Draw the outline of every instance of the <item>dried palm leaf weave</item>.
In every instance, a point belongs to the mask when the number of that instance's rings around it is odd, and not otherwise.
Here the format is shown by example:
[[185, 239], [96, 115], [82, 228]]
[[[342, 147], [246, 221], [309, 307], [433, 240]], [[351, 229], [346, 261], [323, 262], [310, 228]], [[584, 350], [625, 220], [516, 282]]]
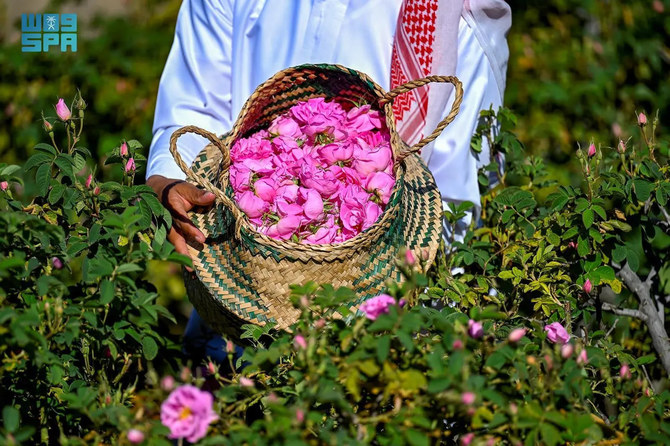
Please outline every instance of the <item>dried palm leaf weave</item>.
[[[218, 199], [211, 211], [191, 213], [192, 222], [207, 236], [204, 245], [189, 247], [195, 273], [185, 273], [185, 281], [190, 300], [201, 316], [210, 327], [235, 341], [240, 341], [241, 325], [250, 323], [262, 325], [273, 321], [278, 329], [289, 329], [301, 312], [290, 303], [290, 285], [312, 281], [350, 287], [356, 292], [357, 299], [349, 304], [354, 312], [363, 301], [382, 292], [388, 280], [403, 280], [396, 261], [404, 249], [411, 249], [417, 257], [427, 257], [426, 268], [434, 261], [441, 235], [442, 203], [434, 178], [417, 153], [426, 144], [435, 139], [457, 114], [462, 100], [462, 88], [457, 78], [450, 76], [433, 76], [413, 81], [386, 92], [365, 74], [339, 65], [303, 65], [281, 71], [258, 87], [243, 107], [230, 133], [220, 138], [205, 130], [188, 125], [172, 133], [170, 151], [190, 182], [214, 193]], [[295, 104], [316, 97], [322, 97], [339, 102], [346, 110], [359, 103], [370, 103], [383, 113], [391, 136], [396, 183], [387, 207], [374, 225], [351, 239], [338, 244], [311, 245], [273, 239], [256, 231], [235, 203], [228, 181], [229, 151], [236, 140], [268, 127], [274, 118], [286, 112]], [[392, 109], [393, 97], [431, 82], [447, 82], [455, 85], [455, 98], [451, 111], [431, 134], [412, 147], [408, 147], [397, 134]], [[178, 136], [190, 132], [206, 137], [211, 141], [188, 167], [177, 151]]]

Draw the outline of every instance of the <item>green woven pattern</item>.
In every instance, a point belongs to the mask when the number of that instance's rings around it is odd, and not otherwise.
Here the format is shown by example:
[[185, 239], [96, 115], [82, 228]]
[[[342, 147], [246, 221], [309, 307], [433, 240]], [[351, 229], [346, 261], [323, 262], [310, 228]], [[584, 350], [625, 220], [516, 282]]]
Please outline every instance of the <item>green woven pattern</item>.
[[[191, 301], [206, 322], [214, 329], [239, 342], [240, 326], [245, 323], [265, 324], [269, 321], [276, 322], [279, 329], [287, 329], [300, 314], [289, 302], [289, 285], [312, 281], [350, 287], [357, 293], [357, 299], [349, 305], [355, 312], [361, 302], [382, 292], [388, 279], [402, 280], [396, 264], [404, 248], [412, 249], [417, 257], [427, 252], [430, 265], [437, 250], [441, 233], [442, 203], [434, 178], [418, 155], [410, 155], [395, 167], [396, 185], [388, 205], [377, 223], [358, 236], [363, 242], [337, 245], [310, 245], [308, 250], [303, 246], [269, 240], [244, 224], [236, 237], [238, 226], [231, 211], [220, 202], [208, 213], [191, 213], [194, 224], [208, 237], [203, 246], [190, 248], [196, 275], [186, 273], [185, 280]], [[385, 92], [364, 75], [342, 67], [321, 65], [299, 67], [281, 72], [259, 87], [244, 107], [232, 133], [221, 138], [228, 150], [237, 137], [266, 128], [275, 117], [285, 112], [295, 103], [313, 97], [324, 97], [340, 102], [348, 108], [361, 99], [374, 105]], [[193, 172], [208, 179], [229, 197], [233, 196], [225, 171], [221, 167], [222, 153], [211, 143], [201, 152], [192, 165]], [[393, 146], [394, 154], [408, 148]], [[391, 122], [388, 129], [394, 134], [396, 126]], [[382, 110], [387, 113], [391, 107], [387, 104]], [[392, 145], [400, 140], [392, 136]], [[387, 123], [393, 118], [386, 113]]]

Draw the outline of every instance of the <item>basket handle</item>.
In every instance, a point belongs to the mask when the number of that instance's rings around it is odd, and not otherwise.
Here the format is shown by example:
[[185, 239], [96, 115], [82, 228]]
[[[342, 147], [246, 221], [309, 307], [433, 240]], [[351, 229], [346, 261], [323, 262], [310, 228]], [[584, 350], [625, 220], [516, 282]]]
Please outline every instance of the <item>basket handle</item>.
[[441, 133], [447, 125], [451, 123], [458, 113], [463, 99], [463, 91], [462, 84], [458, 78], [454, 76], [448, 76], [432, 75], [426, 77], [411, 81], [401, 85], [387, 92], [379, 101], [382, 105], [388, 102], [392, 102], [394, 98], [401, 94], [411, 91], [411, 90], [433, 82], [440, 83], [450, 83], [454, 85], [455, 89], [455, 98], [450, 113], [443, 119], [439, 123], [433, 132], [428, 136], [422, 139], [414, 145], [400, 152], [395, 162], [399, 163], [411, 154], [417, 152], [427, 144], [435, 140]]
[[244, 216], [242, 212], [228, 196], [220, 189], [213, 184], [206, 178], [198, 175], [189, 168], [183, 160], [177, 149], [177, 141], [179, 137], [187, 133], [194, 133], [206, 138], [214, 144], [221, 152], [223, 157], [221, 164], [224, 176], [228, 174], [229, 168], [231, 163], [229, 151], [220, 139], [214, 134], [208, 131], [195, 126], [184, 126], [174, 132], [171, 136], [169, 149], [176, 163], [185, 174], [190, 179], [206, 190], [214, 194], [217, 198], [233, 215], [236, 221], [237, 233], [239, 233], [240, 223], [244, 220]]

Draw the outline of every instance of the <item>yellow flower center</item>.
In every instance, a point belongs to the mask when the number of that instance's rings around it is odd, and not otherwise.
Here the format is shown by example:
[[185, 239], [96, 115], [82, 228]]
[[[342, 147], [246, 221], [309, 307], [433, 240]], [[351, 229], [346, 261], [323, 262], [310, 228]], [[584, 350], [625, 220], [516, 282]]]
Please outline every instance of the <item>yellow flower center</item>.
[[189, 407], [183, 407], [180, 412], [179, 416], [180, 420], [183, 420], [189, 417], [191, 414], [192, 413]]

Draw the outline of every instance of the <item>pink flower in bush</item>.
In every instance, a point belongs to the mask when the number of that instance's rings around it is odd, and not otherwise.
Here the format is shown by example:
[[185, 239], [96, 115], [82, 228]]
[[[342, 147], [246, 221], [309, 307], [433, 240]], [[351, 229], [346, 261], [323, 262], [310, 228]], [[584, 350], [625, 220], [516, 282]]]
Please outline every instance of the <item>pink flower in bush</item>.
[[131, 444], [138, 444], [143, 442], [144, 440], [144, 433], [137, 429], [130, 429], [127, 434], [127, 438]]
[[596, 153], [596, 148], [593, 142], [589, 146], [588, 151], [587, 153], [589, 157], [593, 157]]
[[578, 364], [582, 365], [586, 365], [588, 362], [588, 358], [587, 353], [585, 348], [583, 348], [579, 354], [576, 361], [577, 361]]
[[50, 132], [53, 130], [53, 127], [51, 123], [45, 119], [43, 121], [43, 127], [45, 131]]
[[125, 171], [126, 173], [133, 172], [137, 169], [136, 168], [135, 162], [133, 157], [129, 158], [125, 166]]
[[126, 142], [123, 142], [120, 147], [120, 151], [119, 152], [122, 157], [124, 157], [128, 155], [128, 147]]
[[85, 183], [85, 187], [88, 188], [89, 188], [92, 182], [92, 174], [89, 174]]
[[551, 342], [561, 344], [561, 345], [566, 343], [569, 341], [570, 337], [565, 328], [558, 322], [555, 322], [545, 326], [544, 328], [547, 333], [547, 337]]
[[626, 145], [624, 141], [620, 139], [617, 149], [620, 154], [624, 154], [626, 151]]
[[619, 376], [623, 379], [630, 379], [632, 376], [630, 368], [625, 362], [621, 367], [619, 372]]
[[468, 322], [468, 332], [469, 336], [475, 339], [478, 339], [482, 337], [484, 333], [483, 326], [482, 324], [471, 319]]
[[254, 381], [249, 378], [243, 376], [239, 378], [239, 382], [240, 386], [245, 387], [254, 387]]
[[169, 439], [184, 438], [191, 443], [195, 443], [206, 435], [209, 424], [218, 418], [213, 411], [213, 396], [209, 393], [190, 385], [184, 385], [175, 389], [161, 405], [161, 423], [170, 429]]
[[463, 435], [460, 440], [461, 445], [463, 446], [467, 446], [471, 444], [474, 441], [475, 435], [474, 433], [470, 433]]
[[462, 350], [464, 346], [463, 342], [461, 339], [457, 339], [453, 341], [452, 348], [455, 350]]
[[0, 182], [0, 189], [3, 191], [7, 191], [8, 187], [9, 186], [7, 181], [4, 181]]
[[396, 301], [393, 297], [387, 294], [382, 294], [367, 300], [360, 306], [360, 310], [364, 313], [367, 318], [371, 320], [375, 320], [382, 314], [387, 314], [391, 305], [395, 305]]
[[583, 285], [583, 290], [588, 294], [590, 294], [592, 290], [592, 284], [590, 280], [588, 278]]
[[63, 268], [63, 263], [61, 259], [57, 257], [53, 257], [52, 260], [52, 265], [54, 269], [59, 270]]
[[517, 343], [518, 342], [524, 337], [526, 333], [526, 329], [524, 328], [518, 328], [511, 331], [508, 337], [508, 340], [513, 343]]
[[297, 409], [296, 411], [296, 415], [295, 417], [297, 422], [300, 424], [304, 422], [305, 414], [303, 410], [301, 409]]
[[71, 112], [65, 102], [63, 98], [60, 98], [57, 103], [55, 107], [58, 118], [63, 121], [68, 121], [71, 117]]
[[411, 249], [407, 249], [406, 248], [404, 258], [405, 256], [405, 262], [407, 265], [412, 266], [416, 263], [416, 259]]
[[647, 122], [647, 118], [645, 114], [642, 111], [638, 116], [638, 125], [642, 127], [646, 126]]
[[464, 392], [461, 396], [461, 400], [463, 404], [467, 405], [471, 405], [475, 402], [476, 398], [476, 395], [472, 392]]
[[294, 339], [294, 344], [297, 349], [306, 349], [307, 347], [307, 343], [305, 339], [302, 335], [296, 335]]
[[573, 355], [574, 349], [573, 345], [570, 343], [566, 343], [561, 346], [560, 352], [562, 357], [562, 358], [567, 359]]
[[167, 375], [161, 379], [161, 383], [160, 384], [162, 389], [166, 391], [170, 391], [174, 388], [175, 382], [174, 378], [170, 375]]

